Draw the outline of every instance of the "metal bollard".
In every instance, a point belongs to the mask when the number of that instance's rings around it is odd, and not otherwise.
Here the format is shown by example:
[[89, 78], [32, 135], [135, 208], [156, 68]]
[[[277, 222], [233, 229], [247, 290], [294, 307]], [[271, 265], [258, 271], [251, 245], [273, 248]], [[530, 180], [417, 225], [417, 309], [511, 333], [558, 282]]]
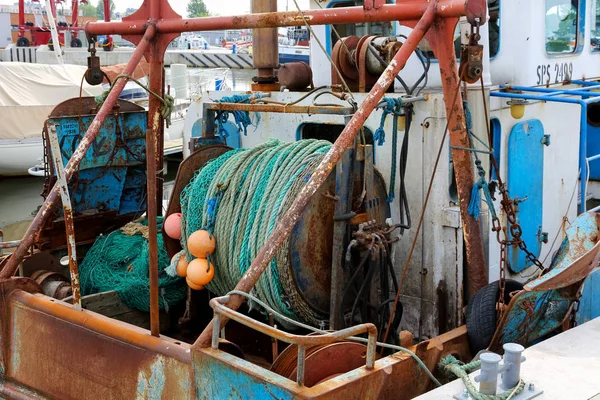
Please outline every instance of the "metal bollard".
[[520, 382], [520, 373], [521, 363], [526, 360], [522, 355], [524, 348], [523, 346], [515, 343], [508, 343], [503, 345], [505, 353], [504, 356], [504, 362], [502, 376], [502, 388], [509, 389], [514, 387]]
[[480, 374], [474, 380], [479, 383], [479, 393], [486, 395], [495, 395], [496, 393], [499, 365], [501, 358], [499, 354], [488, 352], [490, 353], [484, 353], [480, 355], [481, 365]]

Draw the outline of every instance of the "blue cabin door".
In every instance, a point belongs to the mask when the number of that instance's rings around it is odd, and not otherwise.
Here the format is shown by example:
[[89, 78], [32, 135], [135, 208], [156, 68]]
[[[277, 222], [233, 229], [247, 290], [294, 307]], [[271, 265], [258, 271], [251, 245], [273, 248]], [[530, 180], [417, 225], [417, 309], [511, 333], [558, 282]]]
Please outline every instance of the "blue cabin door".
[[[510, 196], [516, 202], [517, 220], [522, 229], [522, 238], [525, 242], [529, 250], [538, 258], [541, 251], [541, 244], [545, 236], [542, 232], [544, 160], [544, 143], [546, 142], [542, 122], [536, 119], [516, 123], [510, 133], [508, 140], [508, 153], [507, 186]], [[513, 272], [520, 272], [533, 264], [526, 259], [525, 253], [515, 246], [511, 246], [508, 250], [508, 260], [510, 268]]]

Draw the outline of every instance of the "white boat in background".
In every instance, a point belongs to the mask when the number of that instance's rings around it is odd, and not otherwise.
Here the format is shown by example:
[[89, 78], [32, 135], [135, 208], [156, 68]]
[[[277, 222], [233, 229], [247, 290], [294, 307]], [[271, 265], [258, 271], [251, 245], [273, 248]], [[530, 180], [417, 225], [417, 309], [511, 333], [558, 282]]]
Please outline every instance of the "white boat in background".
[[[0, 118], [3, 122], [0, 128], [0, 176], [43, 175], [43, 153], [42, 130], [44, 123], [55, 106], [63, 101], [80, 95], [80, 85], [82, 85], [81, 96], [97, 96], [107, 89], [107, 85], [91, 86], [81, 79], [87, 67], [72, 65], [34, 64], [13, 62], [0, 64]], [[180, 96], [175, 95], [175, 86], [171, 89], [177, 100], [171, 119], [172, 124], [165, 132], [165, 142], [170, 142], [165, 147], [170, 153], [181, 151], [181, 143], [174, 143], [178, 140], [181, 142], [183, 131], [183, 121], [188, 103], [180, 97], [187, 97], [187, 93], [180, 89]], [[133, 82], [128, 82], [121, 97], [146, 107], [148, 96], [146, 91]], [[179, 87], [186, 84], [179, 82]]]
[[[52, 109], [62, 101], [79, 96], [81, 78], [87, 67], [70, 65], [49, 65], [12, 62], [13, 63], [0, 63], [0, 118], [3, 122], [0, 128], [0, 175], [26, 175], [29, 168], [38, 163], [43, 154], [43, 147], [41, 134], [44, 123]], [[99, 94], [104, 90], [100, 87], [93, 87], [84, 82], [82, 88], [82, 96], [94, 96]]]

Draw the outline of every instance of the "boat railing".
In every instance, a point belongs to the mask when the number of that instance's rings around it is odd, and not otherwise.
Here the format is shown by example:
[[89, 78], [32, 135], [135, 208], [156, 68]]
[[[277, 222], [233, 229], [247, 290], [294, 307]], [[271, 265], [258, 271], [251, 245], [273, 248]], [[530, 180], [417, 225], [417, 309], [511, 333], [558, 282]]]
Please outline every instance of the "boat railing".
[[580, 126], [579, 165], [580, 192], [581, 196], [579, 207], [579, 213], [586, 213], [586, 203], [585, 199], [590, 171], [589, 163], [594, 160], [600, 159], [600, 154], [587, 155], [588, 126], [588, 107], [593, 104], [600, 102], [600, 84], [599, 82], [578, 80], [574, 80], [568, 83], [579, 85], [575, 88], [563, 89], [552, 87], [501, 86], [499, 91], [493, 91], [489, 94], [493, 97], [560, 103], [581, 105]]
[[[326, 345], [341, 341], [360, 334], [368, 333], [366, 359], [366, 370], [374, 369], [375, 354], [377, 338], [377, 329], [374, 324], [370, 323], [362, 324], [331, 332], [326, 332], [316, 335], [297, 335], [288, 333], [273, 326], [265, 324], [238, 312], [226, 306], [230, 299], [230, 295], [226, 295], [212, 299], [209, 303], [214, 310], [212, 340], [211, 347], [216, 350], [219, 345], [220, 328], [223, 317], [237, 322], [272, 338], [297, 346], [298, 350], [296, 383], [302, 387], [304, 384], [304, 377], [306, 350], [314, 346]], [[234, 294], [241, 294], [241, 292]]]

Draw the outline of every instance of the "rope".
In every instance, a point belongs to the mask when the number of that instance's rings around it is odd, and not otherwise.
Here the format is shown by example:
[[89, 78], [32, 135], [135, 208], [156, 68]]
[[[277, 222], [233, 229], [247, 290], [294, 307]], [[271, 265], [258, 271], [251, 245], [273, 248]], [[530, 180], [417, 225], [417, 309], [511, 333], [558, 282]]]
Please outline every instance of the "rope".
[[[486, 172], [482, 166], [482, 163], [478, 156], [477, 151], [471, 151], [474, 155], [476, 168], [477, 168], [479, 179], [474, 183], [468, 208], [468, 213], [477, 220], [479, 218], [481, 210], [481, 196], [480, 191], [483, 191], [484, 195], [484, 199], [494, 220], [496, 217], [496, 212], [491, 193], [489, 188], [489, 184], [485, 178]], [[485, 145], [473, 132], [473, 123], [472, 116], [469, 105], [467, 101], [463, 101], [463, 104], [465, 112], [466, 126], [472, 148], [473, 144], [472, 138], [475, 138]], [[468, 149], [472, 150], [476, 149]]]
[[440, 361], [438, 368], [443, 372], [450, 377], [456, 376], [462, 380], [471, 397], [476, 400], [506, 400], [523, 391], [526, 383], [521, 379], [516, 387], [496, 395], [487, 395], [479, 392], [470, 378], [468, 374], [479, 368], [481, 364], [480, 360], [472, 362], [467, 364], [463, 364], [454, 357], [449, 355]]
[[136, 83], [143, 89], [147, 92], [152, 95], [156, 98], [161, 101], [161, 115], [166, 122], [168, 127], [171, 122], [171, 116], [174, 106], [174, 98], [165, 92], [164, 98], [160, 96], [138, 80], [131, 76], [126, 74], [119, 74], [114, 80], [110, 86], [110, 88], [94, 98], [98, 106], [102, 105], [114, 87], [114, 86], [119, 79], [125, 79], [130, 80]]
[[[222, 138], [226, 138], [228, 135], [223, 125], [229, 120], [230, 112], [234, 117], [235, 122], [240, 132], [243, 130], [245, 136], [247, 136], [247, 127], [253, 124], [248, 111], [237, 110], [233, 111], [226, 111], [222, 110], [217, 112], [218, 135]], [[254, 94], [245, 94], [243, 95], [235, 94], [229, 97], [223, 97], [219, 100], [215, 101], [221, 103], [248, 103], [252, 97], [253, 98], [260, 100], [262, 97], [261, 93], [256, 93]], [[259, 114], [257, 114], [257, 118], [259, 118]]]
[[[308, 140], [286, 143], [273, 139], [253, 148], [232, 150], [206, 164], [194, 177], [181, 193], [182, 225], [182, 246], [189, 262], [194, 258], [187, 250], [187, 237], [197, 230], [204, 229], [216, 237], [217, 246], [212, 256], [215, 267], [214, 279], [205, 287], [214, 294], [223, 295], [235, 287], [273, 230], [278, 219], [283, 215], [331, 146], [328, 141]], [[253, 293], [282, 314], [296, 320], [301, 320], [317, 325], [323, 317], [315, 313], [302, 298], [291, 276], [289, 256], [280, 251], [255, 286]], [[173, 265], [167, 272], [173, 273]]]
[[384, 126], [386, 119], [389, 114], [400, 113], [402, 106], [402, 98], [390, 98], [384, 97], [382, 102], [385, 102], [381, 118], [380, 125], [375, 132], [373, 136], [374, 141], [376, 142], [378, 146], [382, 146], [385, 141], [385, 133]]
[[[391, 98], [383, 97], [381, 104], [383, 104], [383, 110], [381, 118], [380, 125], [374, 133], [373, 138], [379, 147], [385, 143], [385, 131], [384, 127], [387, 116], [391, 114], [393, 115], [392, 139], [392, 159], [390, 177], [390, 181], [389, 194], [387, 200], [388, 203], [392, 203], [395, 198], [395, 190], [397, 166], [398, 130], [398, 117], [404, 116], [403, 109], [403, 98]], [[407, 142], [408, 128], [408, 124], [405, 130], [405, 135], [402, 147], [403, 156], [407, 150], [408, 140]], [[405, 163], [405, 157], [403, 157], [403, 164], [401, 168], [401, 183], [403, 188], [404, 183], [403, 181], [404, 173], [406, 168]]]

